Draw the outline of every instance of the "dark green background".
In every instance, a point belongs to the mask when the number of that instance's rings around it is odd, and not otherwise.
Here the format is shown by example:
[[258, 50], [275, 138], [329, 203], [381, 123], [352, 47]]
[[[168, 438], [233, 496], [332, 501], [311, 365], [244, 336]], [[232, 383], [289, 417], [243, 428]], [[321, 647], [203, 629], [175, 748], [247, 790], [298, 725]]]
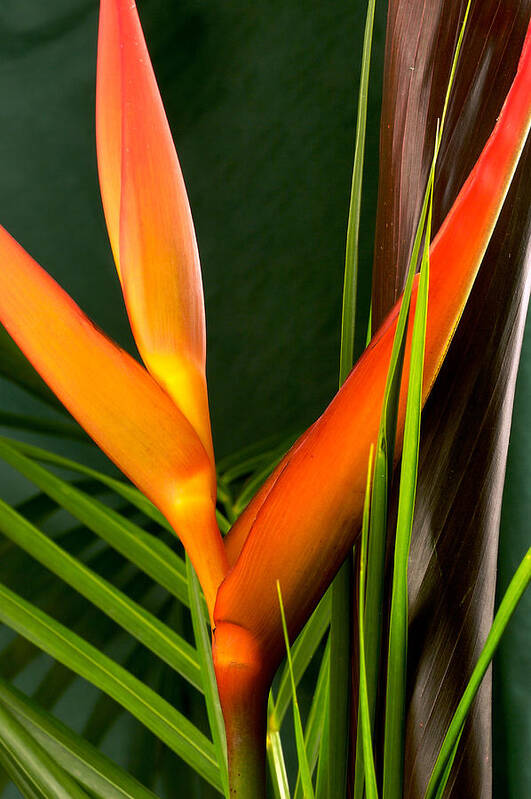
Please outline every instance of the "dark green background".
[[[306, 427], [330, 400], [336, 388], [343, 259], [352, 153], [355, 100], [365, 9], [361, 2], [300, 3], [295, 0], [240, 2], [233, 0], [142, 0], [139, 8], [187, 183], [202, 258], [208, 328], [208, 379], [216, 449], [219, 456], [275, 432]], [[94, 100], [97, 0], [3, 0], [0, 9], [0, 221], [73, 296], [99, 325], [125, 346], [133, 347], [106, 234], [98, 192], [94, 135]], [[522, 797], [531, 783], [528, 752], [531, 744], [528, 683], [531, 603], [528, 597], [505, 641], [496, 669], [495, 762], [498, 797]], [[530, 435], [526, 418], [531, 382], [531, 338], [528, 333], [520, 372], [501, 537], [500, 580], [505, 585], [525, 549], [530, 515]], [[372, 233], [376, 199], [379, 94], [385, 27], [385, 4], [379, 3], [375, 31], [375, 67], [371, 94], [361, 262], [366, 288], [372, 255]], [[0, 382], [2, 407], [32, 410], [33, 403], [4, 382]], [[13, 500], [23, 489], [5, 469], [3, 495]]]

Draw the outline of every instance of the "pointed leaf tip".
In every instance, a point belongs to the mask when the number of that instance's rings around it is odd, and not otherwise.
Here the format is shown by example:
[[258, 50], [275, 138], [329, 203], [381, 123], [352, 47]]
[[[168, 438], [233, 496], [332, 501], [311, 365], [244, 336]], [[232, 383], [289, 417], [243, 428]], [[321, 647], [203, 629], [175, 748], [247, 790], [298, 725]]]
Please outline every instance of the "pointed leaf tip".
[[101, 0], [98, 47], [96, 122], [98, 163], [102, 198], [109, 235], [134, 336], [144, 363], [191, 423], [213, 461], [213, 455], [205, 373], [206, 341], [202, 281], [193, 222], [181, 171], [134, 2], [130, 0]]

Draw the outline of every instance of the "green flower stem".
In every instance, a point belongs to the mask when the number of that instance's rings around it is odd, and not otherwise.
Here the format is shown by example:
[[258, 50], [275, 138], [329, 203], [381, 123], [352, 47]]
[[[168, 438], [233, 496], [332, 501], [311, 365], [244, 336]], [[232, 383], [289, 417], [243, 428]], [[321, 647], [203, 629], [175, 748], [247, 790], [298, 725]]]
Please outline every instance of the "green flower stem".
[[267, 700], [270, 676], [258, 647], [249, 632], [238, 626], [227, 622], [216, 625], [213, 641], [213, 658], [221, 705], [225, 723], [227, 744], [230, 799], [266, 799], [266, 752]]

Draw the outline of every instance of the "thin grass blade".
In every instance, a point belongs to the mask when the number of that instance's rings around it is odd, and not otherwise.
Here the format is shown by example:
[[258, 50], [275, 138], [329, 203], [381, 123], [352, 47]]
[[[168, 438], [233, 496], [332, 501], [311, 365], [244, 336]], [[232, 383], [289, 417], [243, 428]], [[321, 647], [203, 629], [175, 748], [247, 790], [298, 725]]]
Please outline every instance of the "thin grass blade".
[[330, 710], [330, 705], [328, 698], [330, 684], [329, 680], [326, 681], [325, 698], [323, 728], [318, 757], [315, 794], [317, 799], [329, 799], [328, 791], [329, 783], [328, 770], [329, 772], [329, 749], [328, 740], [329, 728], [328, 717]]
[[[313, 696], [307, 723], [305, 729], [305, 744], [309, 765], [312, 776], [317, 764], [323, 736], [327, 707], [326, 699], [329, 681], [330, 651], [330, 645], [328, 640], [323, 656], [316, 686]], [[303, 799], [300, 775], [298, 776], [295, 793], [295, 799]]]
[[364, 627], [365, 605], [365, 576], [367, 565], [367, 558], [372, 470], [374, 449], [371, 448], [369, 458], [365, 499], [363, 514], [361, 548], [359, 567], [359, 611], [358, 615], [359, 629], [359, 669], [360, 673], [359, 686], [360, 702], [361, 734], [363, 749], [363, 761], [367, 799], [378, 799], [370, 716], [367, 689], [367, 682], [365, 656], [365, 631]]
[[[423, 415], [420, 468], [409, 574], [410, 590], [409, 686], [411, 700], [408, 704], [405, 793], [415, 799], [423, 797], [440, 744], [487, 634], [493, 609], [499, 517], [513, 394], [529, 288], [529, 188], [531, 175], [530, 148], [517, 173], [456, 334]], [[409, 253], [430, 167], [436, 120], [442, 106], [452, 54], [466, 6], [466, 0], [434, 0], [428, 4], [390, 0], [389, 9], [382, 123], [377, 235], [373, 277], [373, 318], [377, 327], [401, 291], [408, 266]], [[524, 0], [486, 0], [473, 4], [457, 71], [438, 163], [434, 199], [434, 230], [439, 228], [494, 125], [514, 76], [529, 20], [529, 4]], [[486, 676], [466, 725], [460, 754], [447, 793], [480, 799], [490, 794], [492, 786], [490, 676]], [[396, 513], [396, 492], [392, 492], [392, 516]], [[465, 507], [473, 510], [473, 516], [462, 513]], [[464, 642], [457, 652], [454, 641]]]
[[[349, 556], [332, 583], [332, 601], [330, 638], [331, 644], [329, 701], [331, 705], [329, 719], [330, 772], [330, 795], [344, 796], [346, 789], [349, 742], [351, 677], [350, 658], [352, 629], [353, 563]], [[339, 385], [343, 384], [354, 363], [355, 354], [355, 339], [358, 269], [358, 251], [365, 145], [369, 78], [375, 6], [375, 0], [369, 0], [367, 6], [358, 100], [353, 169], [347, 231], [342, 310]]]
[[505, 629], [518, 603], [531, 580], [531, 547], [527, 552], [511, 581], [501, 602], [483, 649], [475, 667], [446, 734], [426, 791], [425, 799], [432, 799], [437, 791], [439, 782], [444, 774], [445, 768], [453, 753], [462, 731], [464, 722]]
[[[307, 669], [319, 646], [329, 626], [331, 606], [331, 592], [327, 591], [309, 620], [291, 648], [291, 658], [296, 687]], [[282, 670], [274, 709], [275, 716], [279, 725], [281, 726], [291, 700], [291, 681], [289, 666], [286, 662]]]
[[314, 793], [310, 770], [307, 757], [303, 731], [297, 696], [290, 649], [289, 638], [282, 599], [280, 583], [277, 580], [277, 588], [279, 600], [283, 631], [285, 640], [288, 663], [290, 672], [293, 703], [293, 709], [294, 721], [296, 744], [299, 768], [303, 790], [304, 799], [314, 799]]
[[431, 236], [431, 227], [434, 167], [432, 169], [430, 183], [430, 201], [426, 225], [424, 247], [412, 335], [410, 367], [405, 422], [402, 461], [400, 477], [398, 517], [395, 544], [388, 655], [384, 743], [383, 799], [399, 799], [402, 795], [404, 759], [408, 622], [408, 594], [407, 573], [416, 491], [422, 403], [422, 389], [429, 280], [429, 248]]
[[290, 792], [283, 750], [280, 732], [280, 727], [275, 714], [275, 706], [273, 694], [271, 690], [268, 699], [268, 720], [266, 744], [267, 757], [275, 799], [290, 799]]
[[[427, 214], [431, 214], [434, 175], [452, 88], [470, 8], [470, 0], [466, 7], [451, 65], [440, 122], [437, 122], [435, 145], [428, 182], [424, 195], [420, 216], [415, 235], [407, 273], [404, 295], [398, 321], [386, 386], [375, 459], [375, 469], [372, 493], [367, 583], [367, 606], [365, 622], [367, 633], [367, 681], [370, 722], [374, 721], [382, 629], [382, 612], [388, 508], [390, 485], [393, 468], [395, 435], [399, 393], [406, 340], [405, 335], [408, 322], [412, 285], [423, 235], [429, 246], [429, 236], [425, 230]], [[363, 755], [361, 741], [357, 735], [354, 799], [360, 799], [363, 794], [364, 771], [361, 767]]]
[[463, 732], [463, 728], [462, 728], [457, 738], [451, 753], [448, 759], [439, 783], [435, 799], [442, 799], [449, 779], [452, 768]]
[[187, 556], [186, 564], [191, 615], [200, 670], [200, 677], [205, 698], [210, 728], [217, 759], [224, 794], [227, 798], [229, 794], [227, 756], [227, 747], [224, 723], [212, 659], [212, 649], [203, 611], [202, 597], [199, 582], [190, 560]]

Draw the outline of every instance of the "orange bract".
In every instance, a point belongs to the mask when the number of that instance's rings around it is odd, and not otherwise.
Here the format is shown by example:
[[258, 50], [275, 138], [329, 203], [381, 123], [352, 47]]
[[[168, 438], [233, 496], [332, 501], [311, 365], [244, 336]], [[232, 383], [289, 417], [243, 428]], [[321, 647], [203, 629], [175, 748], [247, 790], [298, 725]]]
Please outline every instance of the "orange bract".
[[209, 458], [191, 425], [160, 386], [136, 361], [97, 330], [74, 302], [4, 229], [0, 228], [0, 319], [8, 331], [55, 393], [101, 448], [160, 509], [177, 531], [193, 561], [211, 606], [218, 586], [225, 573], [225, 554], [216, 521]]
[[145, 364], [160, 384], [165, 388], [197, 432], [213, 463], [213, 455], [205, 373], [206, 338], [201, 271], [192, 218], [182, 175], [135, 6], [127, 0], [101, 0], [97, 80], [97, 147], [101, 190], [108, 229], [134, 336]]
[[[251, 630], [270, 663], [264, 667], [274, 669], [284, 649], [275, 581], [280, 580], [290, 632], [296, 633], [308, 617], [352, 545], [359, 529], [365, 490], [366, 465], [371, 444], [376, 441], [387, 372], [398, 313], [397, 304], [324, 414], [294, 447], [277, 468], [265, 490], [252, 501], [229, 535], [231, 560], [242, 544], [242, 528], [246, 536], [241, 552], [219, 592], [214, 615], [216, 623], [227, 622]], [[423, 396], [425, 401], [441, 365], [476, 276], [528, 134], [531, 116], [531, 36], [528, 32], [518, 71], [493, 133], [431, 247], [431, 263]], [[398, 421], [397, 447], [400, 451], [404, 420], [406, 392], [403, 384]], [[411, 315], [412, 319], [416, 300], [415, 284]], [[408, 368], [409, 345], [406, 350], [405, 374]]]

